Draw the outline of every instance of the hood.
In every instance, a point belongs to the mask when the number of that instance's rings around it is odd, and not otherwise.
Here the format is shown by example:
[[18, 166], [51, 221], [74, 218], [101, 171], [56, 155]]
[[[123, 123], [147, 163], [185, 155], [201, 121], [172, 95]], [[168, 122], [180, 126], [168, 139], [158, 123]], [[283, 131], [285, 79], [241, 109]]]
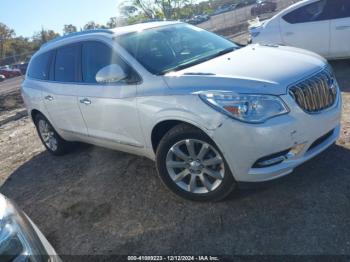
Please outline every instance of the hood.
[[177, 88], [179, 91], [183, 89], [191, 89], [191, 91], [212, 90], [228, 90], [243, 93], [256, 93], [273, 94], [277, 95], [286, 94], [288, 86], [319, 71], [325, 67], [327, 62], [318, 55], [308, 51], [292, 47], [278, 46], [271, 46], [256, 44], [245, 47], [224, 55], [180, 71], [166, 74], [164, 78], [170, 88]]

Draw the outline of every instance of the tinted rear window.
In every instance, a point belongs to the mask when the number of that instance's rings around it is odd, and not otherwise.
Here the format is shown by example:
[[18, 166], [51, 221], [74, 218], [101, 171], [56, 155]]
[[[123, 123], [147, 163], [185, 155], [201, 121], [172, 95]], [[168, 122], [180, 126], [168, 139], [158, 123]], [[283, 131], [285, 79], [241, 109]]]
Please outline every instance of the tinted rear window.
[[49, 70], [49, 64], [51, 57], [52, 52], [48, 52], [37, 56], [33, 59], [28, 70], [28, 76], [35, 79], [44, 80], [48, 80]]
[[348, 0], [332, 0], [330, 6], [331, 19], [337, 19], [346, 18], [350, 17], [350, 1]]
[[57, 49], [56, 56], [55, 64], [54, 77], [55, 81], [66, 82], [77, 82], [81, 80], [80, 59], [80, 45], [70, 45]]

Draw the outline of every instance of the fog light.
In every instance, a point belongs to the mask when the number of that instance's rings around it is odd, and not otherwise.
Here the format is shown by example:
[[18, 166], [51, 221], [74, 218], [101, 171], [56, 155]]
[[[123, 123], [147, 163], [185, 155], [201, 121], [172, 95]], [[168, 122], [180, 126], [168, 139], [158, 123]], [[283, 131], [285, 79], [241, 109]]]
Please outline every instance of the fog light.
[[267, 167], [271, 166], [276, 165], [283, 162], [283, 161], [287, 159], [287, 155], [290, 151], [290, 149], [288, 149], [283, 151], [269, 155], [259, 159], [254, 163], [252, 167], [255, 168], [260, 168]]
[[271, 159], [263, 161], [261, 161], [257, 164], [261, 167], [266, 167], [278, 164], [283, 162], [286, 158], [285, 156], [282, 156], [278, 157]]
[[299, 144], [297, 145], [292, 148], [291, 149], [287, 155], [287, 158], [291, 158], [300, 154], [303, 150], [306, 144], [306, 142], [305, 142], [301, 144]]

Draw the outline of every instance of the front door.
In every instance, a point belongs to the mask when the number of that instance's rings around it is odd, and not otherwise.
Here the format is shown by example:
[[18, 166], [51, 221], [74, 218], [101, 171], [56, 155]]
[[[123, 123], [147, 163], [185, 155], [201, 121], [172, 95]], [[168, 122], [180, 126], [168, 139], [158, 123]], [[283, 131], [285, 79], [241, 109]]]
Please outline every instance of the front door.
[[330, 53], [330, 57], [335, 58], [346, 58], [350, 57], [350, 0], [332, 0], [331, 13], [332, 18], [331, 23], [331, 32]]
[[[136, 103], [137, 85], [137, 77], [134, 73], [116, 53], [112, 47], [104, 43], [95, 41], [90, 41], [82, 43], [82, 63], [83, 81], [85, 84], [81, 90], [79, 98], [79, 106], [87, 126], [89, 135], [92, 139], [96, 139], [104, 143], [113, 142], [124, 146], [141, 147], [144, 145], [142, 132], [140, 128], [138, 112]], [[125, 72], [129, 75], [127, 79], [115, 83], [103, 84], [96, 83], [96, 75], [99, 70], [111, 64], [116, 64], [122, 67]]]
[[330, 24], [328, 3], [327, 0], [320, 0], [301, 7], [283, 16], [280, 21], [281, 34], [284, 44], [309, 50], [326, 57], [329, 55], [330, 47]]

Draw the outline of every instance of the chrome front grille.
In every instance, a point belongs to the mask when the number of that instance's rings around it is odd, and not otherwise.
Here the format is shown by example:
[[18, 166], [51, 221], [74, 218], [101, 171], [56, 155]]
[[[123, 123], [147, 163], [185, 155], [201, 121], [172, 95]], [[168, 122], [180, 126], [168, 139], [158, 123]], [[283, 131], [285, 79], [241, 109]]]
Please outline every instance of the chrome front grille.
[[335, 103], [337, 95], [337, 86], [336, 81], [330, 69], [327, 68], [321, 72], [315, 75], [308, 79], [302, 81], [294, 85], [289, 88], [289, 93], [300, 107], [305, 111], [309, 113], [316, 113], [331, 107]]

